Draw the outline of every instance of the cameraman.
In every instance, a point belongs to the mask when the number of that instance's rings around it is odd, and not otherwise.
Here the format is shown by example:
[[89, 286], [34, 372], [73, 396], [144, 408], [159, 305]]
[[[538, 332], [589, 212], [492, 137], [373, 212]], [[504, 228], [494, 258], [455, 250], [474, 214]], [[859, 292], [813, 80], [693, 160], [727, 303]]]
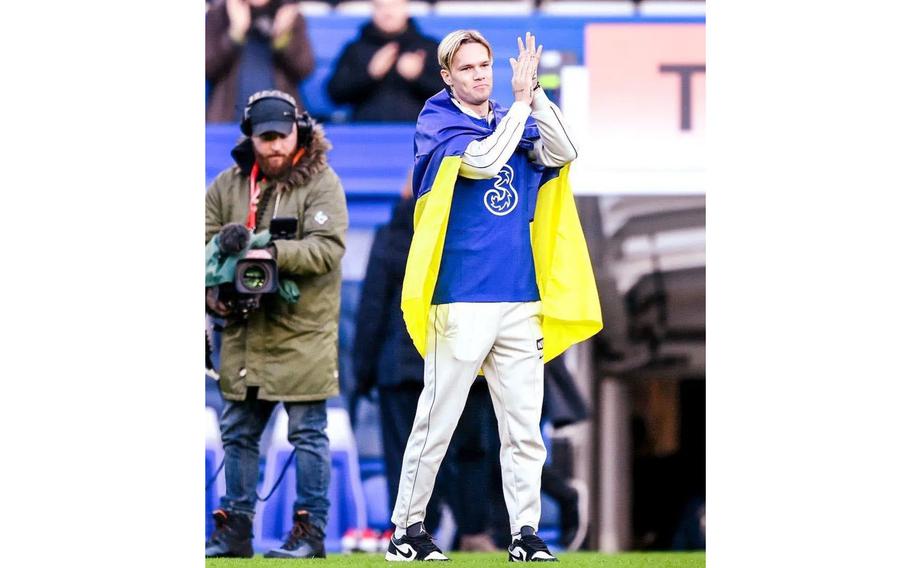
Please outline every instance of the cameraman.
[[283, 403], [288, 414], [288, 440], [296, 449], [296, 498], [293, 514], [294, 527], [283, 545], [266, 553], [266, 557], [300, 558], [325, 557], [324, 534], [329, 505], [328, 494], [330, 467], [326, 399], [339, 393], [337, 343], [344, 236], [348, 223], [344, 192], [337, 174], [327, 164], [326, 153], [330, 146], [321, 127], [297, 109], [292, 96], [280, 91], [261, 91], [249, 97], [240, 130], [246, 135], [231, 153], [237, 165], [220, 173], [206, 192], [206, 243], [218, 234], [222, 254], [238, 253], [248, 247], [251, 234], [268, 230], [272, 218], [297, 218], [296, 236], [270, 242], [266, 248], [277, 263], [282, 284], [293, 282], [299, 289], [299, 301], [291, 304], [276, 293], [263, 294], [258, 308], [243, 316], [230, 310], [231, 302], [206, 300], [208, 307], [226, 318], [221, 347], [220, 388], [226, 402], [220, 420], [225, 459], [226, 493], [214, 514], [216, 529], [206, 544], [206, 557], [253, 557], [252, 524], [256, 503], [260, 437], [278, 401]]

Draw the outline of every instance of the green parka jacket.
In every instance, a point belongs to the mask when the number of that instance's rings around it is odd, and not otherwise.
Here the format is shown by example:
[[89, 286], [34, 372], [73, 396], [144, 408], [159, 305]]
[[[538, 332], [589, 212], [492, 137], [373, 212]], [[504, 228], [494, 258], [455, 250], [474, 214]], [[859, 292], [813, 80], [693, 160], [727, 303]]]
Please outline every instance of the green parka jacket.
[[[297, 240], [275, 240], [280, 277], [296, 281], [300, 291], [299, 303], [286, 303], [276, 294], [264, 295], [260, 307], [245, 320], [229, 317], [223, 332], [220, 359], [220, 382], [223, 395], [228, 400], [244, 400], [247, 387], [258, 386], [259, 399], [286, 401], [310, 401], [323, 400], [338, 394], [338, 324], [340, 308], [341, 260], [345, 250], [344, 237], [349, 223], [344, 193], [338, 175], [327, 165], [326, 152], [330, 147], [321, 127], [317, 126], [309, 148], [285, 181], [262, 181], [259, 205], [260, 219], [255, 232], [267, 230], [272, 217], [296, 217], [298, 221]], [[227, 223], [246, 223], [249, 207], [249, 177], [253, 162], [252, 143], [247, 137], [231, 152], [237, 165], [220, 173], [206, 192], [206, 244]]]

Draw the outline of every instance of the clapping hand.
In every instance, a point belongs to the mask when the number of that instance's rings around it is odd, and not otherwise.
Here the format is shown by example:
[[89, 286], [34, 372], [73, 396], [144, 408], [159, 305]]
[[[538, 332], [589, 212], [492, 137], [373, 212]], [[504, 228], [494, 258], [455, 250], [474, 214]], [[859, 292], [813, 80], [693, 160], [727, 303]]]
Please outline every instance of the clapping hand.
[[272, 35], [273, 38], [278, 38], [284, 34], [290, 32], [296, 20], [299, 10], [297, 3], [291, 3], [281, 6], [277, 11], [273, 22]]
[[399, 45], [395, 42], [390, 42], [385, 45], [374, 54], [369, 63], [367, 70], [369, 75], [375, 80], [379, 80], [383, 78], [397, 61], [399, 52]]
[[424, 68], [426, 56], [426, 51], [422, 49], [412, 52], [407, 52], [401, 55], [396, 65], [396, 69], [399, 75], [407, 80], [412, 81], [419, 77]]
[[226, 8], [229, 20], [229, 36], [237, 43], [242, 43], [250, 27], [251, 21], [251, 10], [249, 5], [246, 0], [227, 0], [226, 4]]
[[532, 91], [537, 82], [537, 69], [542, 51], [542, 45], [535, 47], [535, 36], [527, 31], [524, 44], [519, 36], [517, 40], [519, 52], [517, 59], [513, 58], [509, 59], [513, 71], [512, 84], [513, 93], [516, 101], [523, 101], [530, 104], [532, 99]]

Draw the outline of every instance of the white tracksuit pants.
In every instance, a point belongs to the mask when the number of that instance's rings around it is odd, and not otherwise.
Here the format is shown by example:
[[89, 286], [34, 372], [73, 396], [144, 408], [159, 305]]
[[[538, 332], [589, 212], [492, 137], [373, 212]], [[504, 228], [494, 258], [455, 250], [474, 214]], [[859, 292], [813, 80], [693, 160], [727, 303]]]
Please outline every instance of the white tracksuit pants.
[[413, 426], [405, 449], [397, 499], [391, 519], [396, 526], [403, 528], [424, 520], [427, 504], [432, 494], [438, 469], [447, 449], [464, 407], [471, 386], [481, 367], [488, 382], [498, 426], [501, 448], [500, 456], [504, 497], [509, 515], [512, 535], [526, 524], [537, 530], [541, 510], [540, 495], [541, 472], [546, 456], [540, 425], [543, 397], [543, 359], [540, 302], [522, 303], [456, 303], [431, 306], [424, 377], [424, 387], [419, 399]]

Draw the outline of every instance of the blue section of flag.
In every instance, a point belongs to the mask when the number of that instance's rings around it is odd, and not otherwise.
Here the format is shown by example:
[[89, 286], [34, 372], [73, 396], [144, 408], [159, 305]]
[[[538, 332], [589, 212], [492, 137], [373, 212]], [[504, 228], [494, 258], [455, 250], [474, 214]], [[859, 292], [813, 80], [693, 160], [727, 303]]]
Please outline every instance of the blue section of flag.
[[[529, 117], [517, 150], [495, 178], [476, 180], [458, 177], [454, 189], [439, 273], [433, 297], [433, 304], [460, 302], [515, 302], [538, 301], [540, 297], [536, 282], [530, 234], [537, 194], [543, 178], [549, 180], [559, 173], [557, 169], [534, 165], [527, 156], [539, 134], [536, 122]], [[461, 156], [470, 143], [491, 135], [508, 110], [494, 101], [490, 101], [494, 117], [491, 122], [470, 116], [459, 109], [444, 90], [429, 99], [419, 117], [415, 137], [415, 166], [413, 182], [418, 199], [431, 190], [443, 158]]]
[[[493, 133], [497, 124], [507, 112], [507, 108], [490, 99], [494, 115], [493, 123], [489, 124], [485, 120], [473, 118], [455, 106], [446, 90], [442, 90], [427, 101], [418, 118], [414, 141], [415, 164], [412, 181], [415, 197], [419, 198], [431, 189], [442, 159], [449, 156], [461, 156], [471, 141], [485, 138]], [[534, 118], [528, 117], [519, 149], [527, 151], [533, 147], [533, 141], [539, 138], [539, 132]]]

